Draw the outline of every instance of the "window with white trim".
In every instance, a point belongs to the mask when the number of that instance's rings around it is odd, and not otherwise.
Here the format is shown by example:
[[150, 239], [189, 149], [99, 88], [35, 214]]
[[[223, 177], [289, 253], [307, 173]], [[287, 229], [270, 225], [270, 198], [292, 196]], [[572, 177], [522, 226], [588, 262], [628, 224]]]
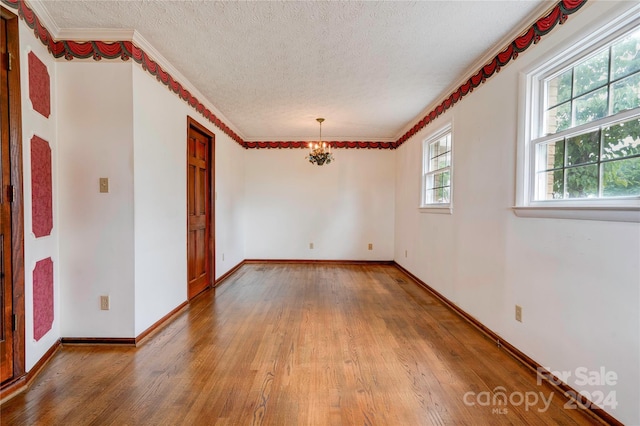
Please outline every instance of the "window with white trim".
[[[528, 103], [530, 107], [525, 142], [526, 148], [521, 206], [551, 209], [556, 207], [589, 208], [638, 207], [640, 199], [640, 30], [640, 17], [636, 16], [601, 34], [579, 52], [569, 51], [551, 59], [527, 76]], [[570, 54], [570, 60], [563, 60]]]
[[421, 207], [425, 208], [432, 207], [450, 207], [452, 196], [452, 136], [451, 127], [449, 124], [447, 127], [434, 134], [423, 142], [423, 162], [422, 185], [422, 196]]

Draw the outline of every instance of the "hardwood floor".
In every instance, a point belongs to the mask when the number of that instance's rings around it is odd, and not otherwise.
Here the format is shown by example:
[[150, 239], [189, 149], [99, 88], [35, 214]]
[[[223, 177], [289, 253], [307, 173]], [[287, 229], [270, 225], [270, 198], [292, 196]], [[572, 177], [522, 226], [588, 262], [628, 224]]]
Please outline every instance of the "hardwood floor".
[[[256, 424], [285, 425], [361, 425], [596, 424], [592, 418], [578, 410], [564, 410], [565, 400], [546, 385], [537, 386], [535, 376], [467, 323], [451, 312], [392, 265], [248, 264], [229, 278], [221, 288], [199, 295], [185, 312], [138, 347], [65, 346], [59, 350], [27, 391], [4, 404], [0, 411], [2, 424], [23, 425], [136, 425], [233, 425]], [[508, 396], [515, 392], [552, 398], [548, 411], [541, 400], [534, 406], [517, 405], [484, 406], [485, 395], [501, 385]]]

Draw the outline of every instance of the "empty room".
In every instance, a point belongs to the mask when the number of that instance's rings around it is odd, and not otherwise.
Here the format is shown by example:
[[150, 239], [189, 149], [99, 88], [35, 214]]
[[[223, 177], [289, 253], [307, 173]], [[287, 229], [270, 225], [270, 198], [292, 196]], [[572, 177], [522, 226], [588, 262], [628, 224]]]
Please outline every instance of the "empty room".
[[0, 425], [545, 425], [640, 425], [640, 6], [637, 1], [591, 0], [395, 1], [1, 0], [0, 217]]

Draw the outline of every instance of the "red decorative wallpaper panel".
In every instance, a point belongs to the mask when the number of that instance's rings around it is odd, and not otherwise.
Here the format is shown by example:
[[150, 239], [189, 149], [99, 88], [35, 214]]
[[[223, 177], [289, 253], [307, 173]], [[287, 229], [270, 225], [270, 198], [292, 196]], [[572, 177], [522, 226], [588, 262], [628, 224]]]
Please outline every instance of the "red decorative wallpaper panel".
[[46, 66], [33, 52], [29, 52], [28, 56], [29, 78], [29, 96], [34, 110], [38, 112], [47, 118], [50, 116], [50, 77]]
[[52, 198], [52, 167], [51, 150], [48, 142], [38, 136], [34, 136], [31, 140], [31, 170], [32, 192], [32, 229], [35, 236], [40, 237], [50, 235], [53, 225]]
[[38, 261], [33, 272], [33, 304], [34, 326], [34, 337], [37, 342], [52, 328], [54, 317], [54, 311], [53, 270], [53, 263], [51, 257]]

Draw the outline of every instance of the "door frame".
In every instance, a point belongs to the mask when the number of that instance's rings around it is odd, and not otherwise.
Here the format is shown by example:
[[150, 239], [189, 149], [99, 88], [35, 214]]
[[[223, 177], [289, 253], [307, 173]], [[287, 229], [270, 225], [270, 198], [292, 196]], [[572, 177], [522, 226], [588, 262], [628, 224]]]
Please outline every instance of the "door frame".
[[[189, 130], [193, 129], [203, 134], [209, 139], [208, 152], [209, 159], [207, 173], [207, 178], [209, 182], [209, 193], [207, 194], [209, 201], [209, 221], [208, 268], [209, 280], [207, 288], [215, 288], [215, 220], [215, 156], [215, 134], [203, 125], [190, 116], [187, 116], [186, 160], [186, 172], [187, 178], [186, 183], [187, 195], [188, 189], [189, 149], [188, 145], [189, 141]], [[185, 200], [185, 204], [187, 211], [187, 265], [188, 263], [188, 219], [188, 195]], [[189, 280], [187, 271], [187, 296], [189, 291], [188, 286]]]
[[1, 388], [5, 388], [14, 383], [25, 375], [25, 314], [24, 293], [25, 289], [24, 276], [24, 238], [22, 148], [21, 100], [20, 75], [19, 20], [17, 16], [0, 6], [0, 13], [6, 21], [8, 50], [12, 56], [12, 70], [8, 73], [9, 85], [9, 142], [11, 169], [11, 185], [15, 188], [11, 205], [12, 280], [13, 294], [13, 314], [16, 318], [13, 336], [13, 378], [6, 382]]

